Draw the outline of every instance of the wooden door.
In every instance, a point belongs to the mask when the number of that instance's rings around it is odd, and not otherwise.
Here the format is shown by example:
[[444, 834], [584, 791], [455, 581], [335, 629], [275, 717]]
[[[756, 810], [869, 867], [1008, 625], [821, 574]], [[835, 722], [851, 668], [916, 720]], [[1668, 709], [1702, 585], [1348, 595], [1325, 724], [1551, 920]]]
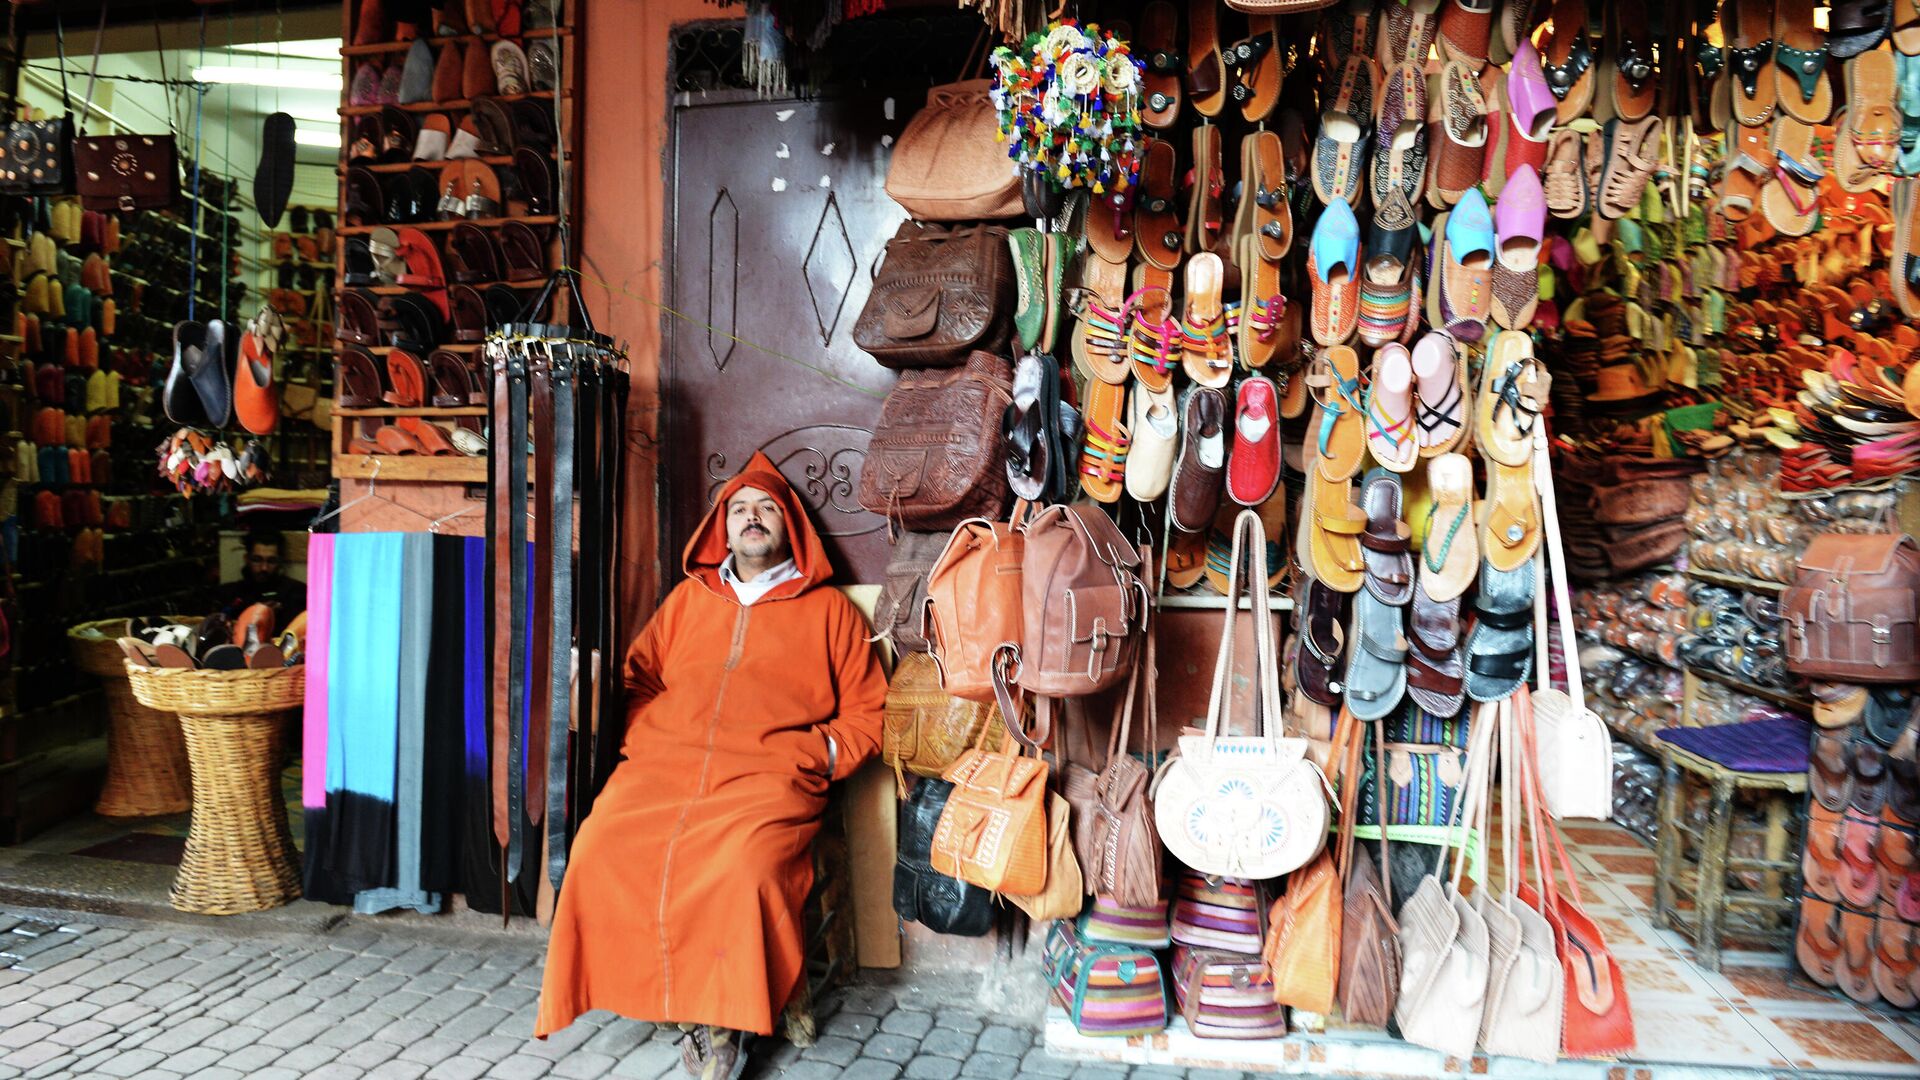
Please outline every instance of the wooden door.
[[879, 408], [895, 377], [852, 343], [849, 332], [868, 294], [871, 268], [905, 214], [883, 191], [888, 144], [905, 120], [890, 119], [880, 100], [858, 101], [697, 101], [675, 108], [672, 146], [667, 286], [670, 306], [662, 382], [663, 556], [670, 580], [678, 577], [680, 553], [719, 487], [757, 451], [767, 452], [811, 510], [842, 582], [880, 582], [889, 551], [884, 520], [858, 505], [860, 471]]

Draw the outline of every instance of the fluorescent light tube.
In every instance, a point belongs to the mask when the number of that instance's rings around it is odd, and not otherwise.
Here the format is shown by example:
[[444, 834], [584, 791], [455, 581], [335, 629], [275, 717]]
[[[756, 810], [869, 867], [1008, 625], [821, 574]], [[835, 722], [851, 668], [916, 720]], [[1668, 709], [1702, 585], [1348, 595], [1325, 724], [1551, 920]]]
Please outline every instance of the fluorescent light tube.
[[342, 136], [338, 130], [325, 130], [302, 127], [296, 127], [294, 139], [297, 145], [332, 148], [337, 150], [342, 144]]
[[337, 93], [343, 88], [343, 77], [337, 69], [332, 71], [300, 68], [236, 66], [213, 65], [194, 67], [191, 77], [198, 82], [290, 89], [330, 90]]

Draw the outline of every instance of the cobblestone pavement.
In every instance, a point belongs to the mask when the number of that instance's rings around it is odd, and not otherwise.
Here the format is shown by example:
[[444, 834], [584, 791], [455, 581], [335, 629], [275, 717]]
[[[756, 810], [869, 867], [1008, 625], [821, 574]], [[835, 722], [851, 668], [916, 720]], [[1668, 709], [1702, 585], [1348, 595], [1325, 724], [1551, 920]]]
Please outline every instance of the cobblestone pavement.
[[[0, 913], [0, 1077], [76, 1076], [277, 1080], [355, 1078], [448, 1080], [681, 1076], [676, 1031], [595, 1012], [544, 1042], [530, 1039], [542, 959], [532, 940], [453, 945], [353, 927], [326, 934], [248, 937], [223, 932], [218, 924], [49, 922]], [[1083, 1066], [1049, 1057], [1039, 1047], [1039, 1031], [876, 986], [858, 985], [835, 991], [817, 1005], [818, 1040], [805, 1050], [777, 1040], [760, 1040], [749, 1077], [951, 1080], [956, 1077], [1126, 1078], [1125, 1068]], [[1178, 1070], [1133, 1069], [1138, 1077], [1181, 1075]]]

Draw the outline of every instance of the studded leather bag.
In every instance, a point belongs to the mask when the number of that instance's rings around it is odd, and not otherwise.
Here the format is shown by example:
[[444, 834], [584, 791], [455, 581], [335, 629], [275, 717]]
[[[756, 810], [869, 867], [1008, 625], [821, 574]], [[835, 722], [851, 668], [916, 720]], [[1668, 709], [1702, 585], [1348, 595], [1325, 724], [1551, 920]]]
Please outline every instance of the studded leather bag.
[[82, 136], [74, 139], [75, 186], [85, 208], [104, 211], [125, 211], [171, 207], [179, 196], [179, 168], [175, 140], [171, 134]]
[[868, 298], [852, 329], [853, 342], [884, 366], [894, 368], [955, 367], [966, 363], [973, 352], [1004, 353], [1009, 342], [1016, 291], [1006, 228], [978, 225], [949, 227], [908, 220], [888, 243]]
[[1920, 675], [1920, 549], [1913, 538], [1901, 533], [1858, 535], [1828, 533], [1816, 536], [1798, 563], [1794, 584], [1783, 593], [1781, 606], [1787, 631], [1787, 665], [1790, 672], [1810, 678], [1853, 683], [1916, 681]]
[[1006, 509], [1009, 491], [1003, 459], [1002, 415], [1011, 401], [1011, 362], [990, 352], [972, 352], [962, 367], [906, 372], [887, 396], [862, 465], [859, 498], [865, 509], [886, 516], [891, 526], [925, 530], [947, 530], [972, 517], [999, 517]]

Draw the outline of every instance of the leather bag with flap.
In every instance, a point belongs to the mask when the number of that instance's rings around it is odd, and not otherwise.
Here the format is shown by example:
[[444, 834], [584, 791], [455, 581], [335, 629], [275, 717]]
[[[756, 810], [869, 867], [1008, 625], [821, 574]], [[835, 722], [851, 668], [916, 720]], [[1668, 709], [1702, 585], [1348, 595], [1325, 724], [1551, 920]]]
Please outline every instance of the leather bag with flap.
[[930, 858], [932, 840], [953, 785], [937, 779], [922, 779], [909, 799], [900, 805], [899, 839], [893, 883], [893, 901], [896, 912], [905, 920], [917, 922], [936, 933], [981, 937], [992, 928], [995, 910], [989, 891], [932, 870]]
[[923, 108], [913, 116], [892, 149], [885, 185], [886, 193], [920, 221], [950, 222], [1019, 217], [1022, 213], [1021, 180], [1009, 161], [998, 135], [997, 117], [989, 95], [991, 79], [973, 79], [930, 88]]
[[972, 352], [960, 368], [906, 372], [886, 398], [862, 465], [859, 498], [865, 508], [909, 529], [948, 530], [970, 517], [999, 517], [1006, 509], [1009, 490], [1003, 459], [1002, 415], [1011, 401], [1011, 362], [988, 352]]
[[1920, 681], [1920, 634], [1916, 630], [1916, 605], [1920, 603], [1920, 546], [1906, 534], [1853, 535], [1829, 533], [1816, 536], [1798, 563], [1794, 584], [1783, 593], [1782, 609], [1787, 632], [1787, 667], [1792, 672], [1809, 678], [1852, 683]]
[[1130, 681], [1115, 723], [1110, 725], [1105, 764], [1098, 774], [1072, 765], [1065, 769], [1066, 791], [1076, 813], [1076, 843], [1088, 892], [1129, 908], [1144, 908], [1163, 902], [1162, 855], [1147, 794], [1151, 779], [1150, 769], [1128, 751], [1135, 697], [1143, 697], [1147, 718], [1144, 748], [1150, 761], [1157, 744], [1155, 654], [1152, 633], [1149, 629], [1145, 656]]
[[938, 671], [931, 657], [921, 652], [904, 655], [893, 673], [883, 709], [882, 759], [895, 771], [904, 791], [904, 772], [926, 777], [942, 776], [966, 748], [988, 738], [998, 741], [1003, 735], [999, 712], [995, 705], [953, 697], [940, 688]]
[[1040, 758], [1002, 751], [989, 751], [978, 746], [967, 749], [943, 777], [955, 787], [941, 816], [931, 846], [930, 863], [937, 871], [1009, 896], [1034, 896], [1046, 889], [1048, 865], [1048, 766]]
[[1006, 228], [978, 225], [952, 227], [906, 221], [889, 242], [866, 303], [851, 330], [854, 343], [889, 369], [962, 366], [972, 352], [1005, 353], [1009, 342], [1015, 297], [1015, 285]]
[[75, 187], [86, 209], [104, 211], [125, 211], [168, 208], [179, 195], [179, 166], [173, 134], [80, 136], [74, 139], [73, 151], [76, 174]]
[[925, 606], [928, 575], [950, 536], [950, 526], [937, 531], [903, 533], [896, 541], [875, 606], [873, 621], [877, 639], [889, 640], [897, 654], [924, 653], [931, 649], [925, 635]]
[[[1545, 790], [1549, 808], [1556, 818], [1611, 818], [1613, 805], [1613, 750], [1610, 732], [1600, 717], [1585, 705], [1580, 664], [1568, 663], [1568, 689], [1565, 693], [1552, 687], [1546, 634], [1536, 633], [1536, 662], [1533, 671], [1541, 686], [1532, 699], [1540, 755], [1538, 766], [1546, 779]], [[1536, 427], [1534, 479], [1542, 498], [1542, 513], [1551, 581], [1564, 657], [1578, 657], [1562, 536], [1557, 511], [1553, 478], [1544, 430]], [[1546, 623], [1546, 590], [1535, 588], [1536, 626]], [[1685, 480], [1668, 480], [1682, 485], [1679, 506], [1683, 511], [1687, 497]]]
[[1096, 506], [1052, 506], [1045, 508], [1026, 524], [1023, 560], [1023, 632], [1019, 644], [1018, 682], [1022, 689], [1048, 697], [1075, 697], [1096, 693], [1118, 683], [1133, 670], [1152, 600], [1140, 573], [1143, 561], [1138, 548], [1126, 540], [1111, 518]]
[[1019, 527], [1025, 504], [1021, 504], [1010, 523], [983, 518], [971, 519], [957, 526], [929, 572], [927, 590], [928, 637], [944, 689], [953, 696], [983, 702], [996, 701], [994, 662], [1003, 645], [1017, 647], [1021, 635], [1024, 534]]

